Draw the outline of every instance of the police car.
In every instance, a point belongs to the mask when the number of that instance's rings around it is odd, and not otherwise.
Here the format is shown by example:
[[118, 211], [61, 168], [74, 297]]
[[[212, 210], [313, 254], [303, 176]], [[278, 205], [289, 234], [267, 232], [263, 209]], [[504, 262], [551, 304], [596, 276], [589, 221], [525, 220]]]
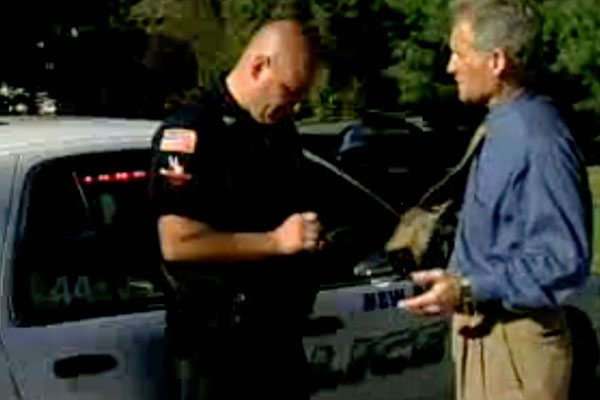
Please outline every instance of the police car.
[[[159, 124], [155, 121], [49, 117], [45, 118], [8, 118], [0, 124], [0, 398], [21, 400], [168, 399], [164, 375], [164, 301], [156, 275], [159, 270], [146, 190], [149, 176], [151, 136]], [[325, 160], [305, 150], [306, 169], [318, 210], [337, 249], [334, 265], [318, 274], [320, 289], [305, 334], [306, 353], [314, 372], [316, 397], [333, 387], [366, 382], [374, 376], [397, 376], [411, 363], [437, 362], [443, 354], [444, 323], [416, 320], [394, 308], [399, 299], [412, 293], [413, 287], [398, 278], [385, 259], [382, 249], [398, 220], [397, 211]], [[282, 275], [281, 285], [293, 285]]]

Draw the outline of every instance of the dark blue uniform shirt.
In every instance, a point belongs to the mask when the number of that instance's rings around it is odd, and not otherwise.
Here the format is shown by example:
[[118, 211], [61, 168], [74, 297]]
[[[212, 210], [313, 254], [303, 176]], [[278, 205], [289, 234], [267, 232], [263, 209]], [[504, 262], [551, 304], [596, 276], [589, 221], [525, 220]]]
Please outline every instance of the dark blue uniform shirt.
[[[197, 103], [186, 105], [165, 120], [154, 136], [152, 165], [153, 177], [150, 187], [150, 194], [156, 220], [162, 215], [173, 214], [187, 217], [208, 224], [220, 232], [262, 232], [274, 229], [291, 214], [303, 211], [303, 183], [301, 175], [301, 149], [298, 135], [291, 119], [272, 125], [261, 125], [237, 104], [224, 85], [216, 85], [215, 89], [207, 92]], [[180, 332], [190, 341], [177, 339], [186, 353], [198, 343], [197, 330], [230, 328], [231, 323], [239, 327], [238, 318], [244, 321], [244, 327], [251, 327], [261, 334], [272, 329], [299, 337], [297, 325], [303, 323], [305, 315], [310, 311], [315, 290], [312, 266], [316, 267], [314, 257], [307, 261], [308, 254], [270, 258], [265, 260], [221, 264], [181, 262], [165, 263], [166, 271], [175, 281], [174, 292], [168, 291], [167, 317], [169, 328]], [[281, 277], [291, 273], [296, 273], [294, 280], [281, 283]], [[243, 305], [233, 303], [240, 296], [245, 298]]]
[[584, 280], [588, 273], [590, 261], [590, 198], [585, 168], [578, 147], [557, 110], [546, 98], [526, 91], [514, 100], [491, 109], [484, 122], [488, 132], [480, 152], [471, 165], [460, 216], [454, 250], [449, 263], [450, 268], [471, 279], [474, 300], [480, 302], [501, 302], [504, 307], [511, 310], [522, 310], [558, 307]]
[[[302, 341], [302, 328], [306, 315], [311, 311], [316, 289], [313, 273], [318, 266], [310, 254], [304, 254], [229, 264], [170, 262], [165, 264], [167, 315], [167, 346], [169, 359], [184, 363], [188, 377], [178, 376], [182, 397], [187, 394], [190, 399], [279, 398], [286, 392], [286, 398], [306, 398], [309, 387], [306, 382], [307, 368]], [[261, 125], [237, 104], [224, 85], [218, 85], [195, 103], [184, 106], [165, 120], [154, 136], [150, 195], [156, 220], [162, 215], [175, 214], [206, 223], [221, 232], [260, 232], [274, 229], [293, 213], [304, 211], [301, 169], [301, 150], [299, 138], [291, 119], [272, 125]]]

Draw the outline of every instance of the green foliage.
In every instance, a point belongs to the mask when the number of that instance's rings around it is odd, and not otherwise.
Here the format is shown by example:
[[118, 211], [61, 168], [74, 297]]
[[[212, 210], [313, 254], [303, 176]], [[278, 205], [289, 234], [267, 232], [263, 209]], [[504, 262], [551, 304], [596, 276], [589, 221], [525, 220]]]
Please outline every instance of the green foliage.
[[395, 63], [384, 72], [395, 79], [400, 90], [398, 101], [402, 104], [411, 104], [442, 100], [452, 86], [452, 82], [446, 77], [445, 70], [448, 55], [447, 46], [447, 39], [449, 28], [447, 21], [447, 0], [388, 0], [388, 5], [402, 16], [402, 25], [393, 41], [393, 55]]
[[203, 84], [210, 81], [232, 65], [231, 48], [236, 43], [230, 40], [229, 29], [226, 23], [224, 6], [226, 2], [214, 0], [140, 0], [130, 8], [130, 18], [152, 35], [160, 35], [188, 42], [195, 52], [198, 69], [198, 83]]
[[[350, 116], [366, 108], [391, 108], [401, 104], [413, 104], [425, 101], [438, 101], [452, 93], [452, 83], [445, 75], [447, 28], [445, 14], [448, 0], [311, 0], [293, 1], [286, 1], [288, 9], [295, 9], [300, 18], [317, 27], [321, 35], [322, 51], [325, 72], [309, 97], [316, 114], [324, 118], [332, 114]], [[273, 11], [283, 2], [272, 0], [246, 0], [239, 3], [243, 13], [237, 13], [238, 17], [261, 22], [278, 16]]]
[[136, 28], [136, 23], [130, 17], [130, 9], [140, 0], [107, 0], [106, 4], [108, 16], [108, 25], [109, 29], [117, 31], [126, 31]]
[[588, 173], [590, 189], [592, 194], [593, 216], [593, 229], [594, 233], [593, 238], [593, 255], [592, 270], [596, 275], [600, 275], [600, 166], [593, 166], [588, 168]]
[[[306, 22], [321, 35], [323, 68], [309, 97], [314, 114], [320, 116], [352, 114], [365, 108], [432, 103], [447, 103], [455, 101], [454, 82], [445, 72], [449, 53], [447, 43], [449, 30], [447, 9], [449, 0], [112, 0], [122, 5], [131, 5], [129, 17], [148, 32], [190, 40], [196, 52], [201, 83], [203, 71], [222, 71], [229, 67], [254, 30], [269, 19], [292, 17]], [[600, 113], [600, 3], [596, 0], [538, 0], [545, 19], [543, 35], [543, 58], [540, 64], [543, 83], [551, 79], [558, 95], [581, 111]]]
[[542, 8], [545, 19], [544, 26], [544, 48], [545, 64], [548, 70], [546, 72], [568, 82], [571, 89], [561, 95], [566, 95], [573, 104], [577, 110], [600, 113], [600, 4], [595, 0], [547, 0], [542, 2]]

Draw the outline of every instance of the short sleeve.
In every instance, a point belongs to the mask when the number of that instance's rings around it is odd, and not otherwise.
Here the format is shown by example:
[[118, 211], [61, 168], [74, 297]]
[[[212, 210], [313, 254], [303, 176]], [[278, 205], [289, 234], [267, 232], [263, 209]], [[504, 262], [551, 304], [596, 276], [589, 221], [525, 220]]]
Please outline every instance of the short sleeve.
[[187, 217], [211, 224], [220, 213], [225, 168], [220, 165], [219, 147], [213, 138], [217, 128], [203, 108], [193, 106], [165, 120], [154, 135], [152, 142], [151, 180], [149, 193], [153, 211], [156, 218], [162, 215], [173, 214]]

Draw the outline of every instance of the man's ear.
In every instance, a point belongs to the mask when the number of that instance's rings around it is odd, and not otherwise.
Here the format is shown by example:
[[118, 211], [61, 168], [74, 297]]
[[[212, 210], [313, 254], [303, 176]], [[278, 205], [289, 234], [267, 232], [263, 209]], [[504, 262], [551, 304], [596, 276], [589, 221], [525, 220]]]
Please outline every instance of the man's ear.
[[251, 75], [254, 80], [258, 79], [261, 73], [265, 71], [266, 68], [268, 68], [271, 62], [269, 56], [262, 54], [256, 54], [251, 61]]
[[499, 77], [505, 74], [509, 67], [509, 62], [508, 58], [506, 54], [503, 50], [499, 49], [494, 49], [492, 52], [490, 61], [492, 72], [494, 76]]

